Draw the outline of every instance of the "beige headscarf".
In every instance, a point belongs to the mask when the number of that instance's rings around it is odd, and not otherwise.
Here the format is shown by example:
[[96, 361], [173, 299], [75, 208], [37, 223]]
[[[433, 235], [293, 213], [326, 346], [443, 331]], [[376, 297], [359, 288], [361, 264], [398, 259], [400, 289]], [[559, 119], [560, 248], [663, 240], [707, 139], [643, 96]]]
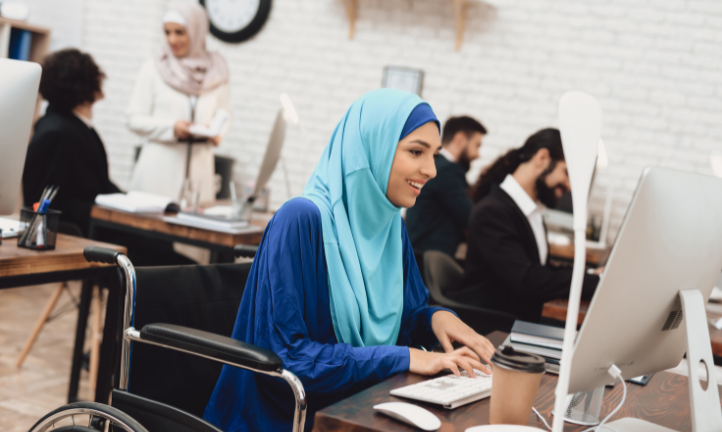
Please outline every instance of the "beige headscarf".
[[[180, 14], [183, 18], [190, 41], [190, 45], [187, 55], [181, 58], [175, 57], [169, 45], [165, 42], [156, 60], [157, 68], [163, 80], [171, 87], [181, 92], [189, 95], [198, 96], [229, 81], [229, 71], [225, 60], [220, 54], [206, 51], [206, 37], [209, 31], [207, 15], [204, 8], [197, 3], [172, 7], [166, 15], [176, 16]], [[176, 22], [181, 20], [172, 20]]]

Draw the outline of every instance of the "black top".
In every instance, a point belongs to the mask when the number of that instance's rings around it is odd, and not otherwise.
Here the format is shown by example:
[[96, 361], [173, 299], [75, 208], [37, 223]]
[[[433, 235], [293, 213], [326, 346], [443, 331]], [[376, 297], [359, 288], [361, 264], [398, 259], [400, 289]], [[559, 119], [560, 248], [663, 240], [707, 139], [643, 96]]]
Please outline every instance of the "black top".
[[409, 237], [415, 252], [421, 252], [429, 250], [436, 250], [441, 251], [453, 257], [459, 244], [463, 241], [472, 207], [472, 203], [467, 194], [468, 185], [463, 168], [459, 164], [449, 161], [443, 156], [437, 156], [436, 161], [437, 176], [426, 184], [417, 198], [415, 205], [407, 210], [406, 217], [406, 224]]
[[[560, 269], [541, 264], [535, 237], [527, 218], [511, 197], [497, 185], [493, 185], [491, 192], [473, 207], [468, 228], [469, 234], [463, 290], [448, 295], [452, 298], [472, 304], [515, 314], [525, 321], [539, 322], [544, 302], [558, 298], [569, 298], [572, 269]], [[599, 280], [598, 276], [585, 274], [582, 298], [590, 299]]]
[[49, 185], [55, 185], [60, 187], [57, 195], [50, 207], [62, 211], [61, 221], [77, 224], [87, 236], [91, 208], [97, 195], [120, 192], [119, 188], [109, 180], [107, 157], [103, 143], [97, 133], [71, 112], [60, 111], [49, 105], [44, 116], [37, 121], [28, 150], [23, 177], [23, 192], [25, 205], [29, 206], [38, 201], [44, 188]]

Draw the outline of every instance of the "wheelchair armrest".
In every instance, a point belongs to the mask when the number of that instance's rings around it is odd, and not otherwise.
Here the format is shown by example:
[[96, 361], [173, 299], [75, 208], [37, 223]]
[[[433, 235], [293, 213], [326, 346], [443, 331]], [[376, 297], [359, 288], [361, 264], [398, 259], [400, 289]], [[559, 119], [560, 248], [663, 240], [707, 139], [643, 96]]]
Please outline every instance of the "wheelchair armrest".
[[89, 246], [83, 249], [83, 255], [87, 262], [98, 262], [107, 264], [116, 265], [118, 256], [123, 254], [121, 252], [106, 248], [99, 247], [95, 246]]
[[274, 352], [224, 336], [208, 332], [170, 324], [147, 324], [140, 331], [140, 339], [223, 362], [231, 363], [239, 366], [266, 372], [282, 372], [282, 361]]
[[252, 245], [246, 245], [240, 244], [234, 246], [233, 252], [235, 257], [254, 258], [258, 249], [258, 246]]

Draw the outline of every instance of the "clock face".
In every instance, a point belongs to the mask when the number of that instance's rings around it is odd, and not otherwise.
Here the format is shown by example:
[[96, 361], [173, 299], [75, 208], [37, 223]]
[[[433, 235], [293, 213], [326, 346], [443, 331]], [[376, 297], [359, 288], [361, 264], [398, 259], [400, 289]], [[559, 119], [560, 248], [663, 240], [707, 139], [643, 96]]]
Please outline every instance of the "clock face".
[[260, 0], [205, 0], [207, 12], [210, 20], [216, 28], [227, 33], [235, 33], [245, 28], [253, 21], [259, 10], [260, 4]]
[[206, 8], [210, 23], [210, 30], [213, 35], [222, 40], [228, 42], [240, 42], [249, 39], [259, 32], [269, 17], [271, 6], [271, 0], [199, 0], [202, 5]]

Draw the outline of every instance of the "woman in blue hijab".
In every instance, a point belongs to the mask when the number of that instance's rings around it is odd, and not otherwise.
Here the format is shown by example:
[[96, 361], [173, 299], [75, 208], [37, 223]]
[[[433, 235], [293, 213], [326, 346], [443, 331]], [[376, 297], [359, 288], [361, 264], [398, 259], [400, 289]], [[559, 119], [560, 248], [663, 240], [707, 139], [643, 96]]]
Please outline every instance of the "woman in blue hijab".
[[[462, 368], [474, 377], [474, 369], [490, 372], [479, 360], [489, 361], [494, 349], [491, 343], [464, 324], [450, 310], [428, 306], [428, 292], [421, 279], [400, 213], [401, 207], [412, 207], [424, 184], [436, 175], [434, 159], [440, 148], [439, 123], [429, 105], [411, 93], [388, 89], [373, 90], [355, 101], [337, 127], [301, 197], [293, 199], [283, 205], [268, 224], [248, 278], [232, 337], [273, 351], [283, 360], [283, 366], [302, 381], [308, 400], [306, 430], [311, 430], [316, 411], [403, 371], [431, 376], [449, 367], [457, 375]], [[284, 381], [225, 365], [203, 417], [225, 431], [291, 431], [295, 398]], [[426, 352], [440, 342], [446, 353]], [[454, 351], [453, 341], [461, 342], [465, 347]]]

